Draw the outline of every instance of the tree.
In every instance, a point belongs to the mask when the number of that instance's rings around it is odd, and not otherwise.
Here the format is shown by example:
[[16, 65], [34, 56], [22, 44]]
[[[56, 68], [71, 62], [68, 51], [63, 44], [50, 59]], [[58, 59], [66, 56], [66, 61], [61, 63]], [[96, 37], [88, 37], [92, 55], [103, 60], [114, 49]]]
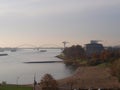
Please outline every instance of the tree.
[[58, 85], [56, 80], [49, 74], [45, 74], [43, 78], [41, 80], [40, 85], [42, 89], [43, 90], [58, 90]]
[[74, 60], [78, 59], [82, 58], [80, 59], [84, 58], [85, 54], [85, 52], [83, 48], [81, 47], [83, 46], [78, 45], [74, 45], [68, 48], [65, 48], [63, 52], [66, 57], [66, 58], [71, 59], [76, 59]]

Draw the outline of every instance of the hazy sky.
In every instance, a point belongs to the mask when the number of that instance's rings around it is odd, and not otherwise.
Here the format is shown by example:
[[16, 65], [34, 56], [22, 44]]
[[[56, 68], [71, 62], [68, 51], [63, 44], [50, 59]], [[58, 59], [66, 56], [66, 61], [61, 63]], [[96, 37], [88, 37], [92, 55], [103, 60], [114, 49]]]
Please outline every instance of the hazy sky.
[[106, 45], [115, 45], [120, 44], [120, 0], [0, 0], [0, 46], [18, 46], [22, 44], [32, 44], [38, 46], [38, 45], [49, 44], [53, 44], [62, 45], [61, 43], [62, 41], [66, 41], [71, 42], [68, 44], [80, 44], [82, 45], [88, 42], [93, 39], [99, 40], [103, 40], [102, 44], [103, 43]]

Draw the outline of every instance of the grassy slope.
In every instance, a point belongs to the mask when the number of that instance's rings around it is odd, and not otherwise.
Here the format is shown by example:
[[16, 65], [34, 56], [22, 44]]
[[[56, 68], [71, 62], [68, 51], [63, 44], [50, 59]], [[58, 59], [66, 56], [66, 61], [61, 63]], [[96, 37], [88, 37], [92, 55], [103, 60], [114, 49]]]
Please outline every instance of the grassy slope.
[[6, 86], [0, 86], [0, 90], [32, 90], [32, 87], [22, 86], [9, 85], [4, 85]]
[[64, 85], [68, 86], [67, 83], [68, 82], [71, 80], [75, 81], [74, 86], [72, 87], [83, 88], [87, 88], [91, 87], [96, 88], [102, 87], [103, 88], [109, 88], [120, 87], [120, 83], [118, 81], [116, 77], [111, 76], [109, 68], [105, 67], [103, 66], [105, 65], [100, 65], [102, 66], [93, 66], [79, 67], [75, 73], [71, 76], [67, 78], [63, 79], [62, 79], [58, 81], [60, 86], [66, 86]]

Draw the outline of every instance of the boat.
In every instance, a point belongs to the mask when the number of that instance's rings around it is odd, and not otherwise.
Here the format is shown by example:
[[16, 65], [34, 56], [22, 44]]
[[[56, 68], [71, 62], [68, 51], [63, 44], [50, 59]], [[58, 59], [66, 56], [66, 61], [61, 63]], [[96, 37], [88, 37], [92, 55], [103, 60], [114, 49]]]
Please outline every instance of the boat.
[[12, 49], [11, 52], [16, 52], [16, 49]]
[[40, 50], [40, 52], [47, 52], [47, 50]]

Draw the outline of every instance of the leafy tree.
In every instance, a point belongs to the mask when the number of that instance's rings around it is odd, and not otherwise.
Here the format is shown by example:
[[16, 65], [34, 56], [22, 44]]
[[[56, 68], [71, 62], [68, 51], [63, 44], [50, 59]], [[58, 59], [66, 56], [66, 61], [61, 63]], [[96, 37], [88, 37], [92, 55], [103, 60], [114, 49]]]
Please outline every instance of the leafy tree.
[[76, 59], [74, 60], [78, 59], [86, 57], [85, 56], [85, 52], [83, 48], [81, 47], [83, 46], [78, 45], [74, 45], [68, 48], [65, 48], [63, 52], [66, 57], [66, 58], [71, 59]]
[[55, 79], [49, 74], [45, 74], [43, 78], [41, 80], [40, 85], [42, 89], [43, 90], [58, 90], [58, 85]]

